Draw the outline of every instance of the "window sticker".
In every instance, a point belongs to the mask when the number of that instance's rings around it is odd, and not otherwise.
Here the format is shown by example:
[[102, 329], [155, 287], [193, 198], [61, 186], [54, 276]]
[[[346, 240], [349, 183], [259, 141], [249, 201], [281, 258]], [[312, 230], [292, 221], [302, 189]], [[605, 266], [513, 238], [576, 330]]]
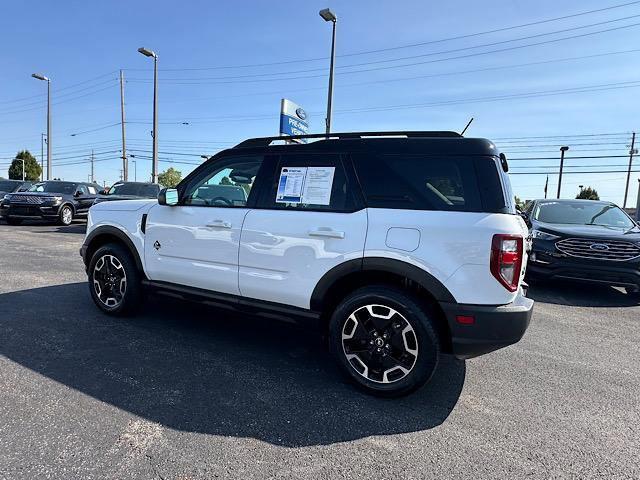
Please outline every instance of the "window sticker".
[[282, 167], [276, 195], [276, 203], [302, 204], [319, 205], [327, 206], [330, 205], [332, 189], [335, 171], [335, 167]]
[[334, 179], [335, 167], [308, 167], [303, 189], [302, 202], [306, 204], [319, 205], [330, 205], [332, 188]]
[[307, 167], [282, 167], [276, 195], [276, 203], [287, 203], [298, 204], [302, 203], [302, 197], [304, 184], [307, 172]]

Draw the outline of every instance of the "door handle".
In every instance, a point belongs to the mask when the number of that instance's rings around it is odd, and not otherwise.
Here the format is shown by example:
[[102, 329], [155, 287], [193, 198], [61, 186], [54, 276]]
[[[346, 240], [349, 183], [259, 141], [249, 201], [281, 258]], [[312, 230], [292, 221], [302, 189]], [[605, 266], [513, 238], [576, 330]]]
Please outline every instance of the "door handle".
[[226, 221], [220, 220], [215, 220], [210, 223], [206, 224], [205, 226], [209, 228], [220, 228], [231, 229], [232, 227], [231, 223]]
[[323, 227], [322, 227], [308, 231], [308, 235], [311, 236], [324, 237], [331, 238], [344, 239], [346, 233], [342, 231], [337, 231], [329, 228]]

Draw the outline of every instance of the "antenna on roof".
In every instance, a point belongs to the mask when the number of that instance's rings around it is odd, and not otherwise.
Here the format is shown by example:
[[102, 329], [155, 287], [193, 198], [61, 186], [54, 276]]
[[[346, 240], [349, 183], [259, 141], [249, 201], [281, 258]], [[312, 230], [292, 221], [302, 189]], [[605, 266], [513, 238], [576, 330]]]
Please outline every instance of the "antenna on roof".
[[463, 136], [473, 121], [474, 119], [472, 116], [471, 118], [463, 130], [460, 135]]

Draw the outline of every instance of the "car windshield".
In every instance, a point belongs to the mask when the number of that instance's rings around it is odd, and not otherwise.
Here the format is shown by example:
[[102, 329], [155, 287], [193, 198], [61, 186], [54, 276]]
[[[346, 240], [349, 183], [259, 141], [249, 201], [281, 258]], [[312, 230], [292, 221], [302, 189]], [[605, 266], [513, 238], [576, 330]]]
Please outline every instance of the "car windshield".
[[4, 180], [0, 180], [0, 191], [8, 192], [12, 192], [17, 185], [17, 183], [15, 182]]
[[636, 225], [620, 208], [612, 204], [597, 203], [574, 201], [576, 202], [550, 202], [539, 203], [534, 212], [534, 219], [540, 222], [558, 224], [585, 225], [594, 225], [621, 228], [632, 228]]
[[159, 186], [152, 184], [121, 183], [115, 184], [108, 191], [107, 195], [114, 195], [135, 196], [153, 198], [157, 197], [159, 190]]
[[77, 184], [69, 182], [59, 182], [46, 182], [38, 183], [29, 188], [28, 192], [37, 192], [54, 193], [67, 194], [71, 195], [74, 194], [77, 188]]

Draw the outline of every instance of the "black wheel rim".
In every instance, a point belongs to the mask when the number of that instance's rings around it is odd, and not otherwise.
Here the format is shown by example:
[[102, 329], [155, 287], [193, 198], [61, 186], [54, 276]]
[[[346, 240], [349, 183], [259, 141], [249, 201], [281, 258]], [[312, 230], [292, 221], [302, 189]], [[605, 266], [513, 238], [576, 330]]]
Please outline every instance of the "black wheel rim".
[[106, 254], [99, 258], [94, 267], [93, 274], [93, 286], [95, 294], [102, 304], [109, 308], [116, 308], [122, 303], [126, 290], [127, 282], [125, 270], [121, 262], [115, 256]]
[[360, 376], [377, 383], [388, 384], [398, 382], [404, 378], [414, 369], [418, 356], [418, 346], [416, 333], [410, 322], [398, 311], [388, 306], [377, 304], [371, 304], [357, 308], [347, 319], [342, 330], [342, 344], [344, 353], [350, 365]]

